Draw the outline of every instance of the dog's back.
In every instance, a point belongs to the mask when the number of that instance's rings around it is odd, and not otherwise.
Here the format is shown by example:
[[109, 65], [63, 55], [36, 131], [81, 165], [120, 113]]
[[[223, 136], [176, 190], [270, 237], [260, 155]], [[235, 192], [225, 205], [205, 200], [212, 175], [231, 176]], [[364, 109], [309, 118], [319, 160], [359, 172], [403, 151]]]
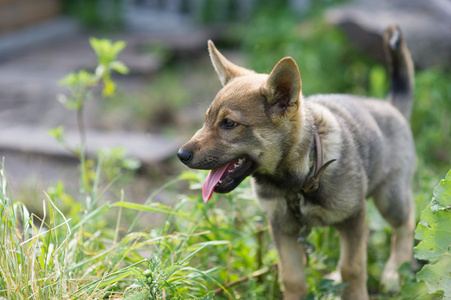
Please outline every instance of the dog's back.
[[[305, 99], [310, 104], [323, 106], [331, 112], [337, 120], [342, 134], [339, 156], [343, 158], [348, 157], [348, 159], [358, 161], [360, 165], [364, 166], [365, 174], [368, 179], [368, 188], [366, 196], [371, 196], [374, 192], [387, 178], [391, 177], [393, 172], [402, 173], [405, 180], [410, 180], [415, 168], [415, 158], [414, 143], [409, 124], [402, 113], [390, 102], [382, 100], [346, 95], [316, 95]], [[354, 151], [353, 155], [349, 155], [349, 151]]]
[[[410, 184], [415, 169], [416, 161], [415, 148], [409, 122], [412, 104], [414, 70], [409, 51], [398, 27], [390, 26], [384, 34], [384, 46], [389, 64], [391, 86], [387, 101], [349, 95], [315, 95], [305, 99], [305, 104], [312, 112], [316, 120], [328, 119], [324, 127], [319, 124], [319, 130], [327, 130], [323, 136], [323, 142], [330, 151], [326, 156], [325, 160], [340, 158], [340, 166], [331, 167], [329, 174], [325, 174], [334, 185], [333, 194], [338, 195], [338, 191], [342, 191], [342, 197], [346, 197], [347, 191], [352, 185], [349, 181], [354, 181], [364, 185], [365, 197], [374, 196], [377, 205], [381, 212], [392, 225], [396, 225], [402, 222], [410, 212], [402, 206], [409, 206], [407, 198], [402, 191], [410, 190]], [[325, 112], [330, 112], [330, 116], [324, 117]], [[331, 125], [331, 118], [337, 120]], [[402, 200], [392, 201], [394, 197]], [[355, 194], [349, 197], [360, 197]], [[340, 128], [330, 129], [334, 126]], [[339, 141], [333, 146], [335, 140]]]

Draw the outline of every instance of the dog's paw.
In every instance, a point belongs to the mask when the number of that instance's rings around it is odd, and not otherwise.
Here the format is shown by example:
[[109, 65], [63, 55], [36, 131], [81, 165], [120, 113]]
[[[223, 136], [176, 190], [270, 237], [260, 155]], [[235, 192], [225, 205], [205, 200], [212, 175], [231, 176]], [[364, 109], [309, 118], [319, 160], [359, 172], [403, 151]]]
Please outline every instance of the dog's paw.
[[325, 279], [333, 280], [334, 284], [338, 284], [342, 283], [342, 279], [340, 271], [336, 270], [324, 276]]
[[400, 277], [398, 273], [395, 269], [387, 268], [384, 269], [381, 279], [381, 283], [383, 290], [390, 293], [399, 292], [401, 287], [400, 281]]

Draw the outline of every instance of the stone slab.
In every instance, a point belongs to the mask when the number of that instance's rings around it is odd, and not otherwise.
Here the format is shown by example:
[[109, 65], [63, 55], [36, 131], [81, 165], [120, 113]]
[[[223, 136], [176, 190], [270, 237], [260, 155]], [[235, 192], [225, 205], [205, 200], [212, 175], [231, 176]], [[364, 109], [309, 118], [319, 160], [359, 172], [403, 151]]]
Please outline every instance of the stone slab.
[[22, 52], [34, 47], [58, 40], [65, 39], [69, 36], [81, 31], [80, 26], [72, 19], [65, 17], [59, 17], [46, 21], [44, 21], [33, 26], [24, 28], [0, 35], [0, 60], [17, 54], [18, 52]]
[[[88, 155], [92, 157], [99, 151], [104, 149], [122, 147], [126, 150], [127, 156], [133, 158], [140, 160], [144, 165], [152, 165], [163, 161], [175, 155], [178, 149], [181, 145], [181, 141], [154, 134], [150, 134], [126, 132], [106, 132], [89, 130], [87, 133]], [[43, 127], [33, 127], [20, 125], [16, 126], [7, 126], [0, 124], [0, 156], [3, 151], [15, 151], [39, 154], [58, 157], [73, 157], [73, 155], [56, 142], [52, 136], [48, 133], [48, 129]], [[66, 140], [67, 144], [70, 148], [74, 148], [81, 143], [77, 132], [69, 129], [66, 133]]]
[[382, 61], [384, 60], [384, 54], [382, 46], [382, 34], [388, 25], [397, 24], [402, 29], [416, 66], [421, 69], [439, 65], [451, 65], [451, 2], [440, 0], [425, 1], [421, 0], [404, 0], [392, 1], [388, 0], [366, 1], [362, 0], [326, 11], [326, 18], [329, 22], [342, 28], [353, 42], [369, 54]]

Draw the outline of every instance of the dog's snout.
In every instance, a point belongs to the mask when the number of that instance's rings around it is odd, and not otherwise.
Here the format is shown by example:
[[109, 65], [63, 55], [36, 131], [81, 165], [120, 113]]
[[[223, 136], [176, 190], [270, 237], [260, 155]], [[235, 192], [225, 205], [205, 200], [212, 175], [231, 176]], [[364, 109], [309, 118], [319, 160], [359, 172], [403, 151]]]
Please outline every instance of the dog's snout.
[[182, 148], [178, 151], [177, 155], [180, 160], [182, 163], [187, 164], [191, 161], [193, 157], [193, 153], [186, 149]]

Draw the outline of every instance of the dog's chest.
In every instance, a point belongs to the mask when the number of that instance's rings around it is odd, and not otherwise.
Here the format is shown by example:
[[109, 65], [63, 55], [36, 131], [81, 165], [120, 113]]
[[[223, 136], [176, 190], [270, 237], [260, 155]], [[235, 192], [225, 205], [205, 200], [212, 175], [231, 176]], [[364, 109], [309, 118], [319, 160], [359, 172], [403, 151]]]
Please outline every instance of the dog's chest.
[[338, 212], [329, 208], [324, 195], [319, 191], [309, 193], [300, 192], [296, 193], [291, 193], [285, 197], [286, 207], [286, 215], [292, 215], [301, 226], [311, 227], [316, 226], [328, 226], [340, 221], [343, 217]]
[[289, 192], [272, 187], [269, 185], [262, 185], [254, 182], [253, 184], [255, 193], [257, 197], [260, 207], [270, 220], [285, 224], [294, 223], [298, 226], [305, 226], [309, 227], [316, 226], [324, 226], [334, 224], [330, 221], [338, 220], [336, 216], [334, 216], [334, 212], [326, 208], [324, 199], [319, 191], [305, 195], [300, 192]]

